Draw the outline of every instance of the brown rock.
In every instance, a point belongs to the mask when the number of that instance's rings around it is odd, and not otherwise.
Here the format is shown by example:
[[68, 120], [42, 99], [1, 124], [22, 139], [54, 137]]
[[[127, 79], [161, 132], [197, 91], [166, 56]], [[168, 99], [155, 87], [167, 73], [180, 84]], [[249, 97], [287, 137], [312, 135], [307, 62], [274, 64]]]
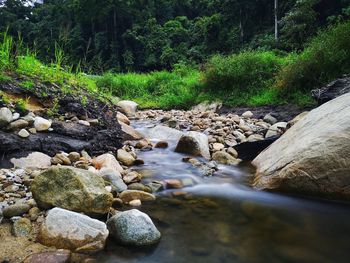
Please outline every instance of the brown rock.
[[123, 192], [119, 195], [119, 197], [122, 201], [123, 200], [124, 203], [127, 203], [133, 200], [137, 200], [138, 199], [142, 201], [155, 201], [156, 197], [152, 194], [141, 191], [135, 190], [127, 190]]
[[72, 253], [68, 250], [58, 250], [56, 251], [39, 253], [33, 254], [24, 259], [23, 263], [66, 263], [70, 262], [71, 254]]

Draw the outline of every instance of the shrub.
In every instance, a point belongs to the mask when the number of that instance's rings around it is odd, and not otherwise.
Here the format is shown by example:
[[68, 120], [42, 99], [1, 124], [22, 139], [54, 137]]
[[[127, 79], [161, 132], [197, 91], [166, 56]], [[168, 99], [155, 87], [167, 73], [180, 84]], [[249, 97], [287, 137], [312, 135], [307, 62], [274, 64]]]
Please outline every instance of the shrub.
[[346, 23], [331, 27], [321, 33], [308, 44], [306, 49], [291, 63], [282, 69], [277, 78], [277, 85], [281, 90], [281, 94], [284, 95], [292, 94], [296, 91], [307, 92], [314, 88], [318, 88], [327, 83], [345, 74], [350, 73], [350, 22], [346, 22]]

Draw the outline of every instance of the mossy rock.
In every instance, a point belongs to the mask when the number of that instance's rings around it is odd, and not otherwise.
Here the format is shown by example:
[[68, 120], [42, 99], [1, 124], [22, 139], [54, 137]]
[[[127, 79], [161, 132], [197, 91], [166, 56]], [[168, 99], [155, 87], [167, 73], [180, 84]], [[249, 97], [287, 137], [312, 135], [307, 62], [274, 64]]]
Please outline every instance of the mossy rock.
[[113, 201], [113, 197], [105, 188], [104, 180], [100, 177], [88, 171], [70, 167], [59, 167], [55, 166], [36, 176], [31, 185], [31, 189], [33, 196], [39, 207], [46, 209], [53, 207], [58, 207], [77, 212], [83, 212], [87, 214], [106, 214], [109, 210]]

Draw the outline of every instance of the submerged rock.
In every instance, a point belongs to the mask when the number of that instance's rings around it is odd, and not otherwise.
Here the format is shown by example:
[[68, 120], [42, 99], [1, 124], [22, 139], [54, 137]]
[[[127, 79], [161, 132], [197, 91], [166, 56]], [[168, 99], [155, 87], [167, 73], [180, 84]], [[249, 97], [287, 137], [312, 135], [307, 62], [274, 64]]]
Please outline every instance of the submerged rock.
[[152, 201], [156, 200], [156, 197], [152, 194], [143, 191], [135, 190], [126, 190], [119, 195], [119, 198], [125, 203], [127, 203], [133, 200], [138, 200], [136, 199], [143, 201]]
[[54, 208], [48, 212], [48, 214], [40, 229], [38, 240], [41, 244], [48, 246], [52, 246], [63, 249], [68, 249], [74, 252], [87, 252], [92, 253], [97, 252], [103, 249], [109, 233], [106, 226], [103, 222], [96, 220], [84, 215], [59, 208]]
[[237, 165], [239, 164], [239, 160], [236, 159], [228, 153], [223, 151], [219, 151], [215, 153], [214, 153], [212, 157], [214, 161], [215, 161], [221, 164], [230, 165]]
[[175, 151], [177, 152], [190, 154], [196, 156], [201, 156], [207, 159], [210, 159], [210, 155], [209, 148], [208, 139], [207, 135], [203, 134], [203, 133], [191, 131], [182, 136], [179, 141], [176, 147]]
[[113, 197], [110, 193], [105, 190], [104, 180], [99, 176], [88, 171], [70, 167], [53, 167], [35, 177], [31, 185], [31, 189], [33, 196], [39, 207], [46, 209], [55, 206], [78, 212], [83, 212], [89, 214], [106, 214], [112, 205]]
[[23, 263], [66, 263], [70, 262], [71, 254], [72, 253], [68, 250], [59, 250], [55, 251], [38, 253], [33, 254], [24, 259]]
[[112, 237], [122, 244], [126, 245], [141, 246], [151, 245], [157, 243], [161, 239], [161, 234], [155, 226], [149, 216], [135, 209], [127, 211], [118, 213], [107, 221], [107, 225], [109, 230]]
[[259, 189], [280, 191], [338, 199], [350, 200], [350, 190], [349, 186], [350, 178], [350, 149], [349, 145], [350, 137], [350, 94], [348, 93], [329, 102], [310, 112], [292, 127], [278, 140], [256, 158], [252, 163], [257, 167], [257, 171], [254, 186]]

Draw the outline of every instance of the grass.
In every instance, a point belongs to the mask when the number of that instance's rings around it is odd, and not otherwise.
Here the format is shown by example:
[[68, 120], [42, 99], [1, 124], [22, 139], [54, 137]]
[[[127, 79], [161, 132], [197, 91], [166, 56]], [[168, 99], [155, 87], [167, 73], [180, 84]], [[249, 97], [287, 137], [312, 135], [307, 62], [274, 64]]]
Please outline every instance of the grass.
[[[175, 65], [173, 71], [160, 71], [140, 74], [136, 73], [127, 73], [123, 74], [107, 73], [101, 76], [89, 76], [77, 70], [63, 66], [64, 54], [57, 45], [55, 58], [49, 65], [45, 65], [36, 59], [35, 53], [26, 51], [15, 57], [10, 56], [14, 41], [5, 33], [0, 37], [0, 82], [11, 81], [11, 77], [15, 75], [24, 76], [20, 86], [28, 90], [36, 88], [38, 82], [51, 83], [54, 87], [58, 87], [63, 94], [71, 94], [80, 96], [82, 105], [89, 104], [87, 93], [101, 101], [114, 103], [120, 99], [134, 100], [140, 104], [141, 108], [186, 109], [203, 101], [211, 101], [220, 100], [227, 106], [256, 106], [292, 103], [303, 106], [312, 104], [310, 90], [350, 72], [350, 21], [328, 29], [312, 40], [304, 51], [299, 54], [292, 53], [283, 55], [272, 52], [266, 52], [250, 50], [229, 56], [215, 56], [206, 63], [203, 71], [183, 65]], [[56, 114], [57, 110], [54, 106], [51, 111], [52, 116]], [[47, 90], [41, 90], [42, 96], [47, 95]], [[2, 101], [7, 99], [0, 96]]]

